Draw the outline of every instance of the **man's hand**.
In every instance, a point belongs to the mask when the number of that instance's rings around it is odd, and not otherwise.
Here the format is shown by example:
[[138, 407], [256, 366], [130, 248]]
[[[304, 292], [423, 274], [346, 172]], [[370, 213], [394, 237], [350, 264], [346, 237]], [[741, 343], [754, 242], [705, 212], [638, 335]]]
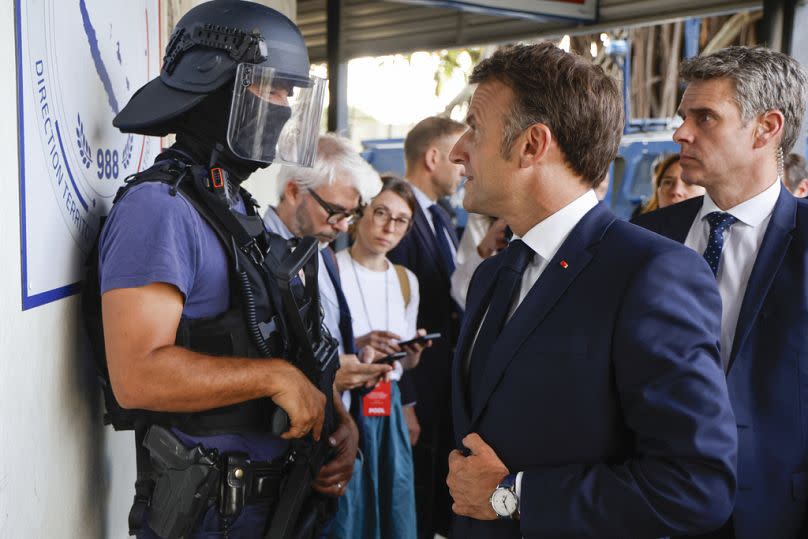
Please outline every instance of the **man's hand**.
[[491, 256], [496, 252], [503, 249], [507, 246], [507, 242], [505, 238], [505, 231], [506, 225], [505, 221], [501, 219], [497, 219], [489, 228], [486, 234], [477, 247], [477, 251], [481, 258], [485, 259]]
[[285, 439], [299, 438], [305, 436], [310, 430], [315, 439], [319, 441], [324, 421], [326, 397], [317, 389], [301, 371], [289, 363], [283, 360], [269, 360], [277, 363], [276, 369], [273, 373], [273, 385], [279, 389], [269, 397], [288, 414], [290, 422], [290, 428], [280, 436]]
[[372, 387], [382, 379], [386, 374], [392, 370], [391, 365], [379, 364], [367, 364], [361, 363], [356, 355], [352, 354], [340, 355], [340, 369], [336, 372], [335, 385], [336, 389], [341, 392], [347, 390], [363, 386]]
[[495, 520], [497, 516], [490, 503], [491, 495], [503, 478], [508, 475], [509, 471], [490, 446], [486, 444], [478, 434], [472, 432], [462, 440], [463, 445], [472, 453], [467, 457], [457, 450], [453, 450], [449, 456], [449, 474], [447, 478], [447, 484], [454, 502], [452, 508], [454, 513], [479, 520]]
[[312, 485], [316, 491], [329, 496], [341, 496], [351, 478], [358, 449], [358, 441], [359, 437], [357, 427], [350, 415], [345, 411], [338, 393], [334, 393], [334, 404], [339, 420], [337, 428], [329, 438], [329, 445], [335, 449], [333, 458], [322, 468]]
[[416, 414], [414, 405], [402, 406], [404, 416], [408, 429], [411, 446], [415, 446], [419, 440], [421, 429], [419, 421]]
[[[400, 362], [402, 366], [405, 370], [411, 369], [416, 367], [420, 360], [421, 354], [424, 349], [432, 346], [432, 341], [430, 340], [425, 342], [414, 342], [405, 346], [401, 347], [408, 354]], [[422, 336], [427, 334], [426, 329], [421, 328], [416, 331], [416, 336]]]
[[[361, 336], [355, 338], [357, 348], [362, 348], [366, 346], [370, 346], [380, 354], [379, 358], [392, 354], [401, 350], [397, 343], [401, 340], [400, 336], [389, 331], [375, 330]], [[377, 358], [368, 358], [372, 360]]]

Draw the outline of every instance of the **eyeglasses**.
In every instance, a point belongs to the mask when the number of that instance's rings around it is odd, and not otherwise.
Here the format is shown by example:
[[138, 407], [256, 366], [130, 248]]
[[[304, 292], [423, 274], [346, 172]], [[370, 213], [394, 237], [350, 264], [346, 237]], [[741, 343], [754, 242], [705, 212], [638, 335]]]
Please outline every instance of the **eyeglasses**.
[[411, 222], [411, 219], [407, 217], [393, 217], [391, 213], [386, 209], [381, 207], [373, 208], [373, 213], [372, 215], [374, 224], [380, 227], [385, 227], [388, 223], [392, 222], [395, 231], [407, 230]]
[[309, 187], [308, 192], [312, 197], [328, 214], [326, 221], [329, 225], [334, 225], [343, 220], [347, 220], [347, 224], [349, 225], [356, 221], [360, 214], [360, 209], [347, 210], [338, 206], [337, 207], [333, 206], [324, 200]]

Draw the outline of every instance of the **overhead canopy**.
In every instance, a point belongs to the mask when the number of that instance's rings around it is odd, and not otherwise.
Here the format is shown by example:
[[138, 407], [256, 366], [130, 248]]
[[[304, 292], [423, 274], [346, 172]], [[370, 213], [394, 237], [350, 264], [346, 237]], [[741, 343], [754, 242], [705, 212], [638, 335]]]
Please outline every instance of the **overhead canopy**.
[[[398, 2], [359, 0], [343, 0], [342, 61], [357, 57], [461, 47], [544, 37], [556, 37], [564, 34], [593, 33], [616, 27], [662, 22], [689, 17], [721, 14], [743, 10], [762, 8], [762, 1], [738, 0], [600, 0], [599, 19], [592, 23], [582, 23], [564, 19], [550, 19], [543, 21]], [[296, 21], [303, 33], [313, 63], [326, 61], [326, 0], [298, 0]], [[485, 0], [475, 0], [474, 5], [485, 4]]]

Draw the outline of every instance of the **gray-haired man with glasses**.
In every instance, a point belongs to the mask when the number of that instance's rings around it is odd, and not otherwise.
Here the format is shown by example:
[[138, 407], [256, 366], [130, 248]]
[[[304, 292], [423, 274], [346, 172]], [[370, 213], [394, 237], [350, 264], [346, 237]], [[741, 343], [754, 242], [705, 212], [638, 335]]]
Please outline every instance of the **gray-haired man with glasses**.
[[320, 206], [327, 213], [326, 224], [333, 226], [339, 226], [343, 222], [349, 226], [354, 223], [361, 214], [361, 209], [358, 205], [356, 208], [346, 209], [337, 204], [332, 204], [326, 201], [318, 195], [314, 189], [307, 188], [308, 193]]
[[382, 185], [379, 176], [372, 168], [351, 146], [349, 140], [328, 134], [320, 136], [317, 146], [317, 156], [312, 168], [283, 166], [279, 173], [279, 202], [276, 207], [268, 209], [264, 217], [265, 224], [269, 230], [287, 238], [313, 236], [321, 242], [319, 284], [325, 324], [331, 333], [340, 343], [341, 364], [335, 384], [338, 390], [344, 391], [360, 387], [381, 377], [392, 368], [383, 364], [366, 364], [359, 361], [349, 310], [340, 286], [340, 280], [333, 253], [327, 245], [342, 232], [347, 232], [349, 225], [360, 215], [362, 203], [368, 201], [380, 191]]

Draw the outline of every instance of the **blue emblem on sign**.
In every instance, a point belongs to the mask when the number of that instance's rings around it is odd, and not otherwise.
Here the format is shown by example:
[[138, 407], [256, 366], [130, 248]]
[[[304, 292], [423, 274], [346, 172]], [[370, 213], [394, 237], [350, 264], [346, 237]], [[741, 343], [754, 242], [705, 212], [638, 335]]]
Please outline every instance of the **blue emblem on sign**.
[[24, 310], [77, 292], [82, 274], [82, 263], [98, 233], [102, 216], [108, 213], [113, 198], [124, 178], [150, 165], [159, 149], [159, 139], [122, 133], [112, 126], [112, 120], [135, 90], [156, 76], [159, 70], [159, 25], [157, 0], [80, 0], [73, 2], [58, 0], [16, 0], [18, 95], [20, 138], [20, 178], [22, 214], [22, 302]]

